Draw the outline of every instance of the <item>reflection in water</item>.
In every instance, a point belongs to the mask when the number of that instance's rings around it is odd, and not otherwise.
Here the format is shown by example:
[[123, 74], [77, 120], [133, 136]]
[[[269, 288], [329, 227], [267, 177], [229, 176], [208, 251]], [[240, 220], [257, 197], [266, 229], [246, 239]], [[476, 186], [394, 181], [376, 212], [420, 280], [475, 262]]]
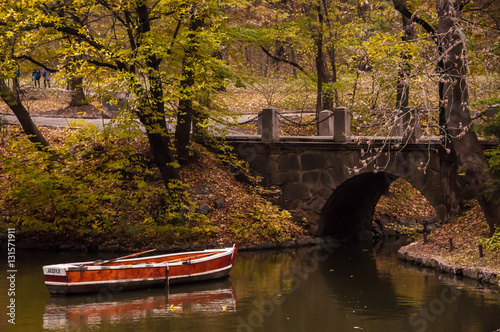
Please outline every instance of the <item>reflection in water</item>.
[[113, 295], [114, 300], [107, 299], [103, 302], [99, 295], [87, 297], [52, 297], [46, 304], [43, 319], [43, 328], [47, 330], [62, 330], [74, 326], [93, 328], [97, 328], [104, 323], [125, 323], [129, 321], [138, 321], [151, 318], [158, 319], [181, 315], [185, 313], [204, 315], [236, 310], [236, 302], [233, 289], [230, 281], [226, 281], [204, 283], [188, 288], [182, 286], [170, 289], [170, 292], [166, 291], [134, 292]]
[[[336, 247], [330, 254], [322, 247], [300, 249], [289, 254], [289, 260], [280, 253], [270, 253], [259, 260], [252, 255], [245, 257], [246, 272], [251, 275], [251, 267], [270, 271], [269, 275], [253, 273], [252, 280], [262, 288], [258, 291], [250, 289], [249, 297], [239, 296], [240, 317], [234, 331], [345, 331], [356, 330], [394, 332], [412, 331], [467, 332], [494, 331], [499, 328], [500, 303], [497, 291], [476, 290], [479, 282], [457, 280], [439, 272], [407, 265], [397, 260], [398, 243], [382, 243], [374, 247], [367, 243]], [[278, 260], [284, 264], [278, 265]]]
[[376, 261], [371, 249], [363, 248], [341, 247], [337, 249], [336, 255], [331, 255], [321, 266], [320, 270], [323, 281], [332, 291], [340, 302], [346, 303], [352, 310], [358, 310], [371, 317], [377, 317], [406, 316], [411, 306], [403, 298], [399, 297], [389, 276], [380, 272], [377, 267]]
[[[164, 289], [60, 298], [51, 298], [44, 285], [42, 265], [57, 262], [87, 260], [94, 258], [86, 254], [38, 252], [19, 252], [17, 256], [19, 271], [16, 281], [16, 326], [9, 326], [5, 320], [0, 320], [0, 331], [124, 331], [145, 332], [164, 331], [243, 332], [315, 332], [320, 331], [421, 332], [491, 332], [500, 328], [500, 299], [498, 290], [485, 289], [480, 283], [466, 279], [462, 280], [428, 269], [420, 268], [397, 260], [396, 253], [399, 243], [383, 242], [373, 246], [369, 244], [334, 246], [328, 253], [324, 248], [312, 247], [277, 251], [239, 252], [230, 279], [214, 282], [172, 286], [168, 291]], [[0, 304], [7, 303], [7, 284], [0, 281]], [[0, 269], [0, 280], [6, 280], [6, 272]]]

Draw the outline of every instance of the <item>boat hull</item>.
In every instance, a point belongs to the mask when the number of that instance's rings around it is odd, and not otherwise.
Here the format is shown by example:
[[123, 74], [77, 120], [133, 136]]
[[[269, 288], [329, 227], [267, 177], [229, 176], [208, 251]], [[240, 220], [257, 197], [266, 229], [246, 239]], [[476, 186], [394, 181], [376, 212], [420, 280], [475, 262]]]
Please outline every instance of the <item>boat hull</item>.
[[168, 282], [166, 278], [162, 280], [141, 280], [123, 281], [112, 284], [96, 284], [96, 283], [84, 285], [85, 284], [65, 285], [46, 285], [47, 288], [50, 294], [56, 296], [61, 296], [81, 294], [108, 292], [114, 293], [123, 291], [147, 289], [163, 287], [167, 287]]
[[[59, 269], [60, 275], [45, 275], [45, 283], [48, 290], [51, 295], [64, 295], [90, 293], [105, 292], [110, 292], [114, 293], [129, 290], [144, 289], [168, 286], [168, 266], [165, 264], [140, 264], [135, 266], [101, 267], [89, 267], [83, 266], [79, 268], [68, 267], [65, 269]], [[56, 272], [57, 268], [51, 266], [43, 270]]]
[[170, 284], [176, 284], [209, 280], [229, 277], [237, 250], [236, 246], [230, 248], [144, 257], [131, 259], [121, 259], [98, 265], [94, 262], [89, 262], [49, 265], [44, 267], [45, 283], [50, 295], [63, 295], [89, 293], [108, 291], [114, 293], [126, 290], [145, 289], [156, 287], [165, 287]]
[[169, 285], [173, 285], [185, 283], [197, 282], [210, 280], [224, 278], [229, 278], [232, 266], [228, 266], [228, 267], [218, 271], [212, 271], [208, 273], [197, 275], [186, 275], [175, 277], [169, 278]]

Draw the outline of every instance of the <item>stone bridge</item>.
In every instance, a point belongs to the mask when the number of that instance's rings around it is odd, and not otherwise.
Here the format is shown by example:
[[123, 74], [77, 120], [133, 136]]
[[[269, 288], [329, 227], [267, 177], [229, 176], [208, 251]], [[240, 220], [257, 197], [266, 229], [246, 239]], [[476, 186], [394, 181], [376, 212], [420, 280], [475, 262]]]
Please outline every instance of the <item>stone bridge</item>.
[[[279, 187], [281, 193], [278, 204], [299, 216], [306, 217], [313, 233], [319, 236], [330, 235], [339, 238], [360, 238], [371, 237], [371, 225], [376, 205], [380, 197], [397, 178], [403, 178], [423, 194], [436, 209], [437, 217], [442, 220], [447, 213], [446, 202], [441, 188], [440, 147], [439, 140], [430, 138], [424, 139], [417, 137], [418, 132], [408, 133], [414, 137], [366, 138], [363, 143], [355, 143], [350, 135], [348, 117], [345, 113], [341, 118], [341, 125], [333, 127], [334, 123], [330, 123], [325, 130], [328, 135], [312, 137], [278, 137], [277, 132], [277, 122], [272, 114], [267, 114], [267, 128], [265, 116], [260, 125], [260, 135], [227, 137], [227, 141], [238, 155], [249, 163], [250, 169], [263, 178], [262, 185]], [[336, 136], [332, 129], [338, 131]]]

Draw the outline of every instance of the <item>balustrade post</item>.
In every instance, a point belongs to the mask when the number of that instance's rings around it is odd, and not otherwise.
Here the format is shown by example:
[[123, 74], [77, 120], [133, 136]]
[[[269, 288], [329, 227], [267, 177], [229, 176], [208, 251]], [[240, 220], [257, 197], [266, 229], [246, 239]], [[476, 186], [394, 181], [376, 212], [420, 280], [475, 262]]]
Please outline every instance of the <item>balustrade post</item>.
[[396, 111], [395, 109], [396, 117], [395, 122], [390, 131], [389, 136], [394, 137], [399, 137], [403, 136], [404, 130], [403, 116], [401, 115], [403, 114], [402, 110], [398, 109]]
[[338, 107], [334, 109], [334, 118], [333, 122], [334, 128], [334, 140], [340, 142], [349, 141], [351, 136], [350, 123], [350, 113], [348, 108], [344, 107]]
[[328, 110], [324, 110], [320, 112], [318, 120], [319, 121], [318, 132], [319, 136], [328, 136], [333, 137], [334, 133], [334, 123], [333, 112]]
[[404, 133], [403, 138], [403, 142], [416, 143], [420, 136], [420, 131], [419, 110], [417, 107], [411, 106], [407, 106], [402, 108], [403, 128], [402, 128]]
[[278, 121], [278, 116], [276, 108], [265, 108], [259, 115], [259, 121], [261, 125], [261, 140], [264, 142], [273, 142], [279, 140]]
[[257, 135], [262, 135], [262, 112], [261, 110], [258, 114], [257, 123], [258, 128], [257, 131]]
[[497, 113], [500, 112], [500, 105], [492, 105], [494, 106], [489, 106], [486, 111], [486, 120], [487, 122], [491, 122]]

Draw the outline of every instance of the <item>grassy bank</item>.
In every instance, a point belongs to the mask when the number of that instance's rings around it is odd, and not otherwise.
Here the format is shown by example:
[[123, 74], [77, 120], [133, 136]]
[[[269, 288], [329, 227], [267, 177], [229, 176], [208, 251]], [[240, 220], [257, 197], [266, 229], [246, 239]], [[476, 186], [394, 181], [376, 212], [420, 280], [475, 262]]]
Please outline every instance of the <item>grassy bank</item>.
[[8, 227], [16, 228], [18, 238], [35, 246], [76, 246], [98, 245], [133, 248], [164, 247], [183, 245], [219, 246], [223, 244], [237, 243], [246, 245], [267, 242], [281, 242], [302, 236], [303, 230], [293, 223], [288, 212], [280, 210], [258, 194], [255, 189], [236, 181], [234, 177], [214, 154], [199, 145], [193, 145], [193, 162], [188, 166], [182, 168], [182, 182], [172, 182], [166, 189], [148, 152], [147, 143], [132, 121], [121, 119], [112, 127], [108, 127], [103, 130], [90, 126], [84, 126], [78, 131], [42, 128], [45, 136], [49, 138], [58, 157], [54, 159], [50, 153], [38, 151], [16, 127], [4, 127], [0, 134], [0, 227], [4, 235]]

